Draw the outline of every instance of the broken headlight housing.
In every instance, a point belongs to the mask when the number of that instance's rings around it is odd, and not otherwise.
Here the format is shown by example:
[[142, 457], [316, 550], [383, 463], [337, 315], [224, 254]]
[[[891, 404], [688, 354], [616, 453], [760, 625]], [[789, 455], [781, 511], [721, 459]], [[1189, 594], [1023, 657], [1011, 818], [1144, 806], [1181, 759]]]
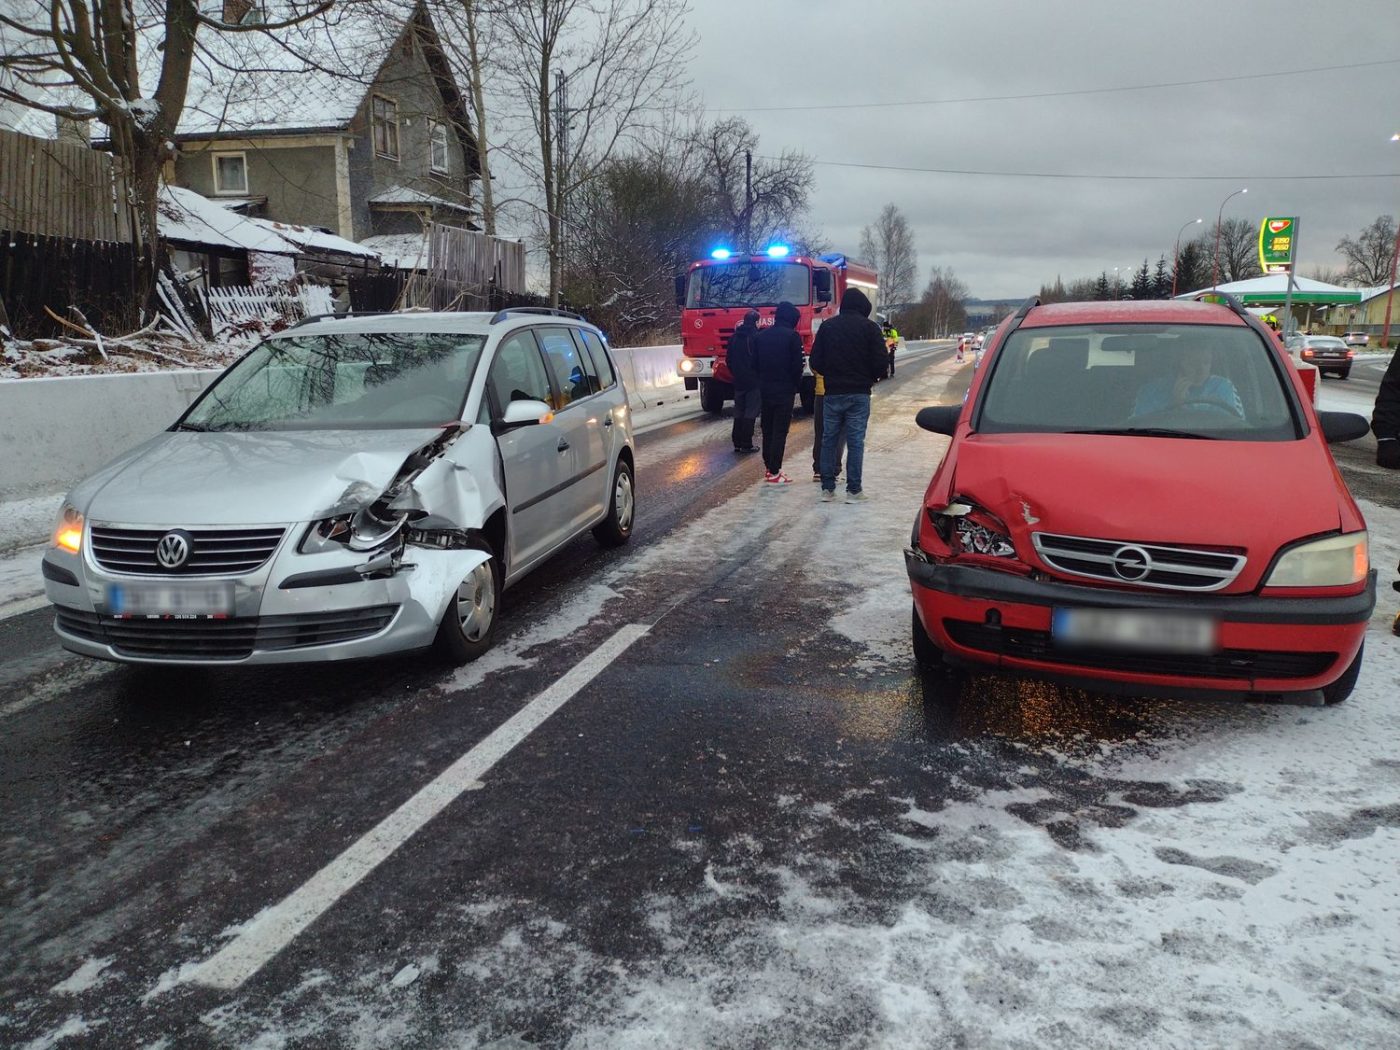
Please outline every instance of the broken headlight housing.
[[299, 548], [301, 553], [310, 554], [343, 547], [359, 552], [374, 551], [394, 541], [402, 531], [407, 520], [407, 513], [394, 511], [377, 502], [353, 513], [330, 518], [314, 523], [309, 529]]
[[1016, 558], [1016, 552], [1011, 539], [1003, 524], [996, 518], [970, 502], [958, 498], [940, 511], [929, 508], [928, 513], [931, 522], [941, 538], [950, 545], [955, 534], [962, 553], [1001, 558]]

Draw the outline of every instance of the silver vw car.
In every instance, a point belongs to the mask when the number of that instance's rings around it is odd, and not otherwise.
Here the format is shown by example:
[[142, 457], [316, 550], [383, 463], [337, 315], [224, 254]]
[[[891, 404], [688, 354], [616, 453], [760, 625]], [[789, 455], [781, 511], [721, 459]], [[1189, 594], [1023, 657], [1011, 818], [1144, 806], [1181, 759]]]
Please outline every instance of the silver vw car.
[[576, 316], [555, 311], [511, 310], [492, 313], [408, 313], [308, 321], [264, 341], [224, 372], [171, 428], [113, 461], [69, 493], [41, 567], [62, 646], [98, 658], [136, 663], [264, 664], [358, 658], [433, 646], [452, 663], [470, 662], [492, 645], [501, 591], [587, 530], [605, 547], [627, 542], [634, 520], [634, 448], [627, 393], [600, 332]]

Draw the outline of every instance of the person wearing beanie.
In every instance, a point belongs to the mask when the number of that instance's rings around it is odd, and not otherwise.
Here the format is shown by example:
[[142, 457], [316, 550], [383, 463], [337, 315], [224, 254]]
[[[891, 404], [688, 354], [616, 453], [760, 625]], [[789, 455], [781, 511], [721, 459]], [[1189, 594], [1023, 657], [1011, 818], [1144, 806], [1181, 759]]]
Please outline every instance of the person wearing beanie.
[[758, 333], [759, 312], [751, 309], [744, 316], [743, 321], [735, 330], [728, 341], [726, 351], [726, 364], [733, 378], [734, 396], [734, 412], [732, 430], [732, 440], [736, 454], [759, 451], [753, 445], [754, 426], [761, 409], [761, 397], [754, 365], [752, 340]]
[[834, 501], [839, 437], [844, 427], [846, 448], [846, 503], [857, 503], [866, 501], [862, 477], [865, 434], [869, 419], [871, 387], [884, 376], [888, 361], [886, 346], [879, 325], [869, 319], [872, 308], [870, 301], [858, 288], [848, 288], [841, 297], [839, 315], [824, 322], [818, 330], [811, 354], [811, 369], [824, 377], [823, 429], [821, 463], [822, 501]]
[[776, 308], [774, 326], [761, 330], [752, 341], [755, 371], [761, 396], [762, 449], [765, 468], [764, 482], [768, 484], [788, 484], [791, 480], [782, 470], [786, 440], [792, 416], [794, 399], [798, 391], [803, 372], [803, 351], [801, 339], [796, 330], [801, 314], [791, 302], [783, 301]]

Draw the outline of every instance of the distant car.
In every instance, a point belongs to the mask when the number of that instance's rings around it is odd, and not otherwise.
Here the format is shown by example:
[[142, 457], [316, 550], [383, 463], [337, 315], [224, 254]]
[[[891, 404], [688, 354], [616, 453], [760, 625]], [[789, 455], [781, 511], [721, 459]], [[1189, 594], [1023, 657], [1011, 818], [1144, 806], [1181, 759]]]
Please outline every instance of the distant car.
[[1310, 335], [1298, 337], [1289, 341], [1289, 348], [1298, 350], [1301, 359], [1314, 365], [1322, 374], [1333, 373], [1343, 379], [1348, 379], [1355, 354], [1342, 339], [1334, 336], [1322, 336]]
[[1348, 332], [1341, 337], [1347, 346], [1360, 347], [1367, 347], [1369, 344], [1369, 334], [1365, 332]]
[[920, 427], [952, 438], [928, 485], [905, 556], [913, 597], [912, 639], [915, 658], [928, 674], [960, 664], [1068, 680], [1094, 689], [1146, 693], [1293, 694], [1340, 703], [1356, 684], [1376, 592], [1365, 523], [1325, 444], [1364, 436], [1369, 428], [1363, 416], [1315, 411], [1277, 342], [1231, 298], [1226, 304], [1168, 301], [1026, 304], [999, 332], [962, 405], [924, 408], [916, 417]]
[[574, 315], [535, 310], [492, 313], [411, 313], [310, 321], [269, 337], [225, 371], [174, 425], [73, 488], [64, 504], [42, 570], [60, 644], [75, 653], [128, 663], [229, 665], [341, 660], [431, 647], [458, 664], [481, 656], [492, 645], [503, 590], [589, 529], [604, 547], [627, 542], [634, 521], [634, 451], [627, 394], [599, 331]]

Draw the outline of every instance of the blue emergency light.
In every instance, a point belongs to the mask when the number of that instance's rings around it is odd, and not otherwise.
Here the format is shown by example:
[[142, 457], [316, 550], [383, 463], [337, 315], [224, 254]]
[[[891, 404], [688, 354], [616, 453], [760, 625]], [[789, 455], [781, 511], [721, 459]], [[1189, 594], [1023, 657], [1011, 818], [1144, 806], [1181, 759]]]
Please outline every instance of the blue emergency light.
[[776, 244], [767, 248], [767, 256], [774, 258], [782, 258], [788, 255], [790, 250], [788, 246], [780, 244]]
[[720, 247], [712, 250], [711, 257], [718, 260], [728, 259], [732, 254], [730, 250], [726, 248]]

